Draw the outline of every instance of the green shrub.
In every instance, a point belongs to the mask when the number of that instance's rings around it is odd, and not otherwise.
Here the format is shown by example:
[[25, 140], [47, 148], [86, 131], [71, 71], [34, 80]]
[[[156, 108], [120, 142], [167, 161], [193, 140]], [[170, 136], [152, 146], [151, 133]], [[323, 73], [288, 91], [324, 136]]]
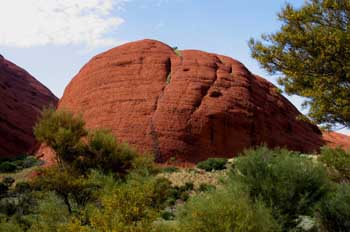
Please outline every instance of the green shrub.
[[173, 166], [169, 166], [164, 168], [163, 167], [162, 172], [167, 173], [172, 173], [180, 171], [179, 170], [179, 168]]
[[60, 165], [63, 165], [63, 163], [70, 163], [78, 158], [76, 157], [81, 154], [81, 138], [87, 135], [87, 131], [84, 126], [85, 124], [81, 117], [82, 116], [75, 116], [71, 113], [66, 111], [56, 111], [53, 109], [47, 109], [42, 112], [41, 118], [34, 128], [34, 133], [37, 140], [48, 145], [55, 151], [57, 160]]
[[175, 214], [171, 211], [167, 210], [165, 210], [161, 212], [161, 218], [165, 220], [173, 220], [175, 218]]
[[15, 192], [19, 193], [23, 193], [31, 191], [32, 189], [30, 184], [26, 182], [18, 182], [17, 184], [16, 182], [15, 188]]
[[107, 173], [112, 172], [119, 175], [125, 175], [129, 170], [133, 168], [133, 162], [138, 155], [136, 151], [128, 146], [128, 144], [121, 143], [117, 143], [117, 142], [114, 136], [111, 132], [101, 129], [89, 133], [88, 138], [87, 146], [85, 150], [85, 157], [82, 157], [82, 166], [93, 168], [98, 168]]
[[198, 189], [199, 191], [204, 192], [212, 191], [216, 189], [216, 186], [211, 184], [203, 183], [201, 183]]
[[21, 227], [15, 222], [11, 220], [2, 219], [1, 221], [0, 219], [0, 231], [9, 232], [16, 232], [23, 231]]
[[13, 163], [9, 161], [4, 161], [6, 162], [2, 162], [0, 165], [0, 172], [6, 173], [11, 172], [12, 172], [16, 171], [17, 167], [16, 164]]
[[255, 203], [250, 200], [248, 194], [236, 187], [232, 187], [232, 188], [205, 193], [191, 198], [179, 211], [177, 215], [178, 223], [180, 230], [178, 231], [191, 232], [213, 232], [211, 231], [224, 232], [228, 231], [243, 232], [257, 231], [264, 232], [278, 231], [280, 230], [278, 225], [271, 215], [271, 210], [267, 208], [259, 201], [255, 202]]
[[7, 185], [6, 185], [2, 182], [0, 182], [0, 196], [6, 194], [8, 190], [9, 189]]
[[27, 156], [26, 159], [23, 160], [22, 165], [23, 168], [29, 168], [35, 166], [41, 165], [42, 163], [42, 161], [33, 156]]
[[181, 51], [179, 50], [177, 46], [175, 46], [174, 48], [173, 46], [173, 51], [174, 51], [176, 55], [181, 57], [182, 55]]
[[298, 222], [298, 215], [312, 215], [314, 206], [322, 199], [329, 189], [329, 182], [323, 166], [306, 158], [301, 157], [296, 153], [291, 152], [287, 150], [281, 149], [270, 150], [265, 147], [261, 147], [254, 150], [248, 150], [244, 152], [242, 157], [238, 158], [232, 170], [232, 181], [240, 182], [247, 186], [250, 196], [254, 199], [262, 199], [267, 205], [271, 206], [273, 210], [273, 214], [286, 229], [295, 227]]
[[10, 187], [15, 181], [15, 179], [14, 178], [10, 176], [7, 176], [3, 178], [2, 183], [3, 183], [7, 186]]
[[70, 215], [68, 210], [62, 199], [53, 192], [44, 193], [39, 202], [38, 208], [37, 206], [34, 214], [31, 218], [31, 223], [29, 231], [60, 231], [59, 229], [65, 224], [63, 223], [68, 223]]
[[158, 220], [153, 223], [153, 224], [151, 232], [181, 232], [178, 221], [172, 220]]
[[152, 223], [159, 215], [159, 206], [157, 202], [154, 202], [160, 200], [156, 198], [160, 195], [155, 193], [156, 180], [147, 178], [145, 179], [141, 179], [137, 180], [129, 180], [125, 183], [120, 184], [118, 187], [114, 188], [108, 192], [104, 192], [100, 197], [100, 201], [101, 207], [93, 207], [89, 209], [88, 214], [90, 224], [90, 228], [94, 231], [150, 231]]
[[73, 170], [65, 169], [57, 167], [51, 167], [53, 168], [48, 168], [38, 171], [38, 177], [34, 180], [33, 184], [33, 188], [39, 191], [49, 192], [53, 192], [62, 199], [70, 213], [74, 211], [79, 209], [79, 207], [83, 207], [89, 202], [96, 198], [93, 194], [94, 191], [100, 187], [93, 183], [92, 183], [86, 178], [78, 174]]
[[[62, 167], [72, 167], [83, 174], [87, 174], [90, 169], [101, 169], [104, 173], [112, 172], [119, 176], [124, 176], [128, 171], [134, 167], [133, 163], [138, 155], [137, 152], [126, 144], [117, 142], [113, 134], [106, 130], [100, 129], [88, 133], [84, 126], [85, 124], [80, 116], [76, 117], [72, 113], [65, 111], [55, 111], [51, 109], [43, 111], [42, 118], [34, 128], [35, 135], [38, 141], [45, 143], [55, 151], [58, 163]], [[35, 161], [28, 158], [23, 164], [25, 166], [27, 161], [30, 165]], [[83, 139], [86, 135], [88, 139]]]
[[350, 179], [350, 151], [346, 151], [340, 148], [336, 148], [334, 149], [326, 147], [321, 148], [321, 152], [319, 160], [325, 164], [327, 166], [330, 177], [334, 180], [340, 182], [344, 181], [349, 183]]
[[338, 185], [337, 190], [329, 193], [325, 199], [323, 199], [320, 205], [320, 217], [322, 225], [326, 228], [327, 231], [332, 232], [343, 232], [350, 231], [350, 185]]
[[225, 169], [226, 167], [227, 159], [223, 158], [209, 158], [208, 160], [202, 161], [197, 164], [197, 168], [202, 169], [206, 171], [221, 170]]
[[129, 169], [129, 174], [127, 175], [132, 175], [149, 176], [154, 175], [160, 172], [160, 168], [156, 167], [155, 163], [154, 162], [154, 156], [150, 154], [144, 153], [146, 154], [138, 155], [140, 154], [135, 155], [135, 156], [132, 162], [132, 167], [130, 171]]

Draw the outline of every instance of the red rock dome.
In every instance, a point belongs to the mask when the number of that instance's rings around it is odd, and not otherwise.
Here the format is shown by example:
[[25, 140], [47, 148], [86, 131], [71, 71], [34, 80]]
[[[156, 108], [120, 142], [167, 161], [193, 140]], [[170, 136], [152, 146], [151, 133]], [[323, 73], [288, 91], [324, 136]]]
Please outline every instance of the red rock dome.
[[142, 40], [117, 47], [94, 57], [84, 66], [67, 87], [59, 104], [59, 109], [65, 109], [82, 114], [88, 128], [110, 128], [119, 140], [135, 145], [141, 151], [154, 152], [156, 160], [161, 162], [175, 156], [177, 160], [195, 162], [209, 157], [222, 156], [230, 157], [248, 147], [265, 143], [272, 147], [279, 146], [304, 152], [310, 152], [318, 149], [323, 144], [322, 135], [317, 126], [297, 119], [300, 113], [290, 102], [279, 93], [276, 87], [264, 79], [249, 72], [240, 62], [228, 57], [195, 50], [188, 50], [177, 52], [167, 45], [154, 40]]
[[328, 132], [330, 131], [323, 133], [323, 136], [324, 140], [328, 146], [333, 147], [333, 148], [340, 147], [347, 150], [350, 149], [350, 136], [345, 135], [340, 133], [334, 132]]
[[34, 126], [42, 108], [49, 105], [56, 106], [58, 100], [50, 91], [27, 72], [4, 58], [0, 54], [0, 138], [0, 157], [5, 157], [14, 156], [30, 152], [34, 149], [36, 144], [33, 133], [33, 126]]

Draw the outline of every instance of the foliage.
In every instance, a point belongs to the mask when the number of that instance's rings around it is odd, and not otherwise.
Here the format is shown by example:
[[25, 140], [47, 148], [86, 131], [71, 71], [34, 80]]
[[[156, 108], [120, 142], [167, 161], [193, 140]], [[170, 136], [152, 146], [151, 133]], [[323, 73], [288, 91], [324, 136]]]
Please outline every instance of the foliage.
[[248, 150], [244, 152], [242, 157], [238, 158], [232, 170], [232, 177], [233, 181], [237, 181], [247, 186], [250, 196], [254, 199], [262, 199], [267, 205], [271, 206], [273, 210], [273, 214], [285, 228], [291, 228], [296, 226], [297, 220], [299, 215], [312, 215], [314, 206], [322, 199], [329, 189], [329, 183], [323, 166], [306, 158], [302, 157], [297, 153], [291, 152], [287, 150], [281, 149], [270, 150], [265, 147], [261, 147], [254, 150]]
[[0, 220], [0, 231], [9, 232], [15, 232], [22, 231], [22, 230], [19, 224], [15, 222], [10, 220], [7, 220], [4, 218]]
[[173, 51], [174, 51], [176, 55], [181, 57], [182, 55], [181, 51], [179, 50], [177, 46], [175, 46], [174, 48], [173, 46]]
[[101, 196], [101, 207], [94, 207], [89, 210], [88, 214], [89, 216], [90, 226], [93, 230], [106, 231], [150, 231], [152, 222], [159, 216], [159, 207], [161, 206], [164, 195], [157, 191], [167, 191], [167, 188], [161, 188], [156, 186], [161, 183], [154, 179], [147, 178], [145, 179], [141, 178], [137, 180], [132, 179], [107, 192]]
[[211, 184], [203, 183], [199, 186], [198, 190], [202, 192], [212, 191], [216, 189], [216, 186]]
[[279, 231], [279, 227], [278, 225], [271, 215], [271, 210], [265, 207], [260, 201], [252, 202], [247, 194], [239, 188], [235, 187], [231, 187], [231, 188], [207, 193], [193, 197], [179, 211], [178, 216], [180, 231], [189, 232], [195, 232], [199, 231], [206, 232], [218, 231], [219, 232], [234, 231], [238, 232], [261, 231]]
[[202, 161], [197, 164], [197, 168], [202, 169], [206, 171], [221, 170], [225, 169], [226, 167], [227, 159], [225, 158], [209, 158], [208, 160]]
[[15, 180], [11, 177], [7, 176], [5, 177], [4, 177], [0, 183], [0, 196], [6, 194], [11, 186], [14, 182]]
[[8, 161], [6, 161], [1, 163], [0, 164], [0, 172], [6, 173], [8, 172], [12, 172], [16, 171], [17, 167], [16, 164], [13, 163]]
[[336, 191], [330, 192], [326, 198], [321, 201], [320, 208], [320, 217], [322, 225], [330, 232], [341, 232], [350, 231], [350, 185], [338, 185]]
[[62, 199], [68, 210], [70, 214], [75, 210], [79, 210], [79, 207], [83, 207], [90, 201], [94, 199], [93, 191], [97, 189], [99, 186], [93, 183], [90, 183], [88, 179], [83, 177], [78, 174], [73, 170], [63, 169], [59, 167], [54, 167], [52, 168], [43, 169], [38, 173], [38, 177], [34, 181], [33, 185], [36, 190], [53, 192], [57, 194]]
[[157, 168], [154, 162], [154, 156], [146, 153], [141, 155], [136, 155], [133, 160], [132, 165], [132, 170], [130, 170], [129, 175], [152, 176], [151, 175], [157, 174], [160, 171], [158, 167]]
[[121, 176], [126, 174], [128, 170], [132, 168], [134, 159], [138, 155], [136, 151], [128, 146], [127, 144], [117, 142], [113, 134], [108, 131], [101, 129], [90, 132], [88, 135], [88, 139], [87, 143], [84, 147], [83, 155], [79, 156], [79, 158], [74, 161], [73, 165], [79, 170], [83, 173], [87, 172], [90, 168], [98, 168], [106, 173], [111, 172], [115, 173]]
[[278, 15], [279, 19], [282, 23], [280, 30], [274, 34], [262, 35], [262, 41], [251, 39], [249, 43], [253, 57], [259, 61], [263, 68], [272, 74], [276, 73], [281, 74], [279, 83], [284, 86], [286, 92], [290, 94], [296, 94], [307, 98], [304, 105], [310, 107], [309, 116], [318, 123], [324, 123], [328, 125], [340, 124], [350, 127], [350, 45], [348, 41], [350, 40], [349, 22], [350, 18], [350, 2], [347, 0], [339, 0], [335, 1], [327, 0], [309, 0], [299, 9], [294, 8], [291, 4], [287, 4]]
[[321, 148], [321, 152], [319, 160], [324, 163], [327, 167], [330, 175], [333, 180], [340, 182], [349, 182], [350, 180], [350, 150], [346, 151], [340, 148], [336, 148], [334, 149], [326, 147]]
[[0, 173], [8, 173], [20, 171], [20, 170], [28, 168], [35, 166], [41, 165], [42, 161], [39, 160], [33, 156], [21, 156], [10, 159], [4, 159], [1, 161], [0, 162]]
[[[209, 159], [197, 165], [207, 171], [218, 170], [222, 171], [205, 172], [197, 169], [179, 170], [173, 167], [167, 169], [157, 168], [154, 164], [153, 157], [148, 155], [141, 156], [126, 144], [119, 143], [109, 131], [103, 130], [86, 131], [82, 120], [68, 113], [49, 112], [43, 123], [39, 122], [39, 134], [56, 146], [58, 152], [62, 152], [58, 166], [37, 170], [37, 176], [29, 183], [20, 183], [13, 184], [14, 180], [10, 178], [4, 178], [0, 185], [0, 230], [13, 231], [127, 231], [262, 231], [299, 230], [298, 226], [313, 225], [315, 216], [315, 206], [319, 204], [319, 220], [325, 228], [335, 222], [334, 228], [346, 228], [347, 208], [339, 202], [348, 202], [348, 190], [326, 195], [329, 191], [329, 184], [324, 166], [314, 161], [303, 157], [299, 154], [282, 149], [270, 150], [264, 147], [244, 152], [243, 157], [237, 158], [230, 169], [230, 178], [226, 173], [226, 159]], [[346, 155], [339, 151], [322, 150], [321, 160], [335, 169], [345, 171]], [[26, 161], [31, 164], [36, 162], [31, 157], [15, 160], [6, 160], [23, 167]], [[224, 184], [218, 184], [218, 177], [225, 178]], [[344, 211], [346, 216], [340, 218], [339, 213]], [[55, 134], [47, 137], [48, 130]], [[76, 142], [68, 141], [71, 137]]]
[[73, 168], [83, 174], [87, 174], [90, 169], [97, 168], [107, 173], [112, 172], [119, 176], [124, 176], [128, 171], [134, 167], [134, 161], [138, 155], [137, 152], [126, 144], [117, 142], [113, 134], [107, 130], [101, 129], [89, 132], [84, 128], [85, 123], [80, 116], [75, 116], [71, 113], [66, 111], [56, 111], [49, 109], [43, 111], [42, 118], [36, 126], [34, 130], [36, 137], [39, 141], [43, 142], [50, 146], [56, 153], [58, 160], [58, 164], [62, 167]]
[[164, 168], [163, 167], [162, 172], [167, 173], [172, 173], [180, 171], [178, 170], [180, 169], [174, 166], [168, 166]]
[[[67, 207], [61, 198], [53, 192], [46, 192], [40, 200], [38, 206], [33, 213], [31, 218], [31, 222], [30, 231], [59, 231], [62, 226], [69, 221], [70, 214]], [[65, 230], [60, 230], [63, 231]]]
[[52, 148], [56, 153], [56, 157], [60, 165], [62, 165], [66, 162], [70, 163], [75, 160], [76, 160], [78, 155], [80, 155], [81, 145], [82, 144], [81, 139], [82, 137], [87, 135], [87, 131], [84, 126], [85, 124], [81, 117], [82, 116], [75, 116], [71, 113], [67, 111], [56, 111], [53, 109], [47, 109], [43, 110], [41, 118], [34, 128], [34, 133], [37, 140], [46, 144]]
[[22, 168], [23, 169], [41, 165], [43, 161], [40, 160], [33, 156], [27, 156], [23, 161], [19, 163], [17, 160], [17, 166]]

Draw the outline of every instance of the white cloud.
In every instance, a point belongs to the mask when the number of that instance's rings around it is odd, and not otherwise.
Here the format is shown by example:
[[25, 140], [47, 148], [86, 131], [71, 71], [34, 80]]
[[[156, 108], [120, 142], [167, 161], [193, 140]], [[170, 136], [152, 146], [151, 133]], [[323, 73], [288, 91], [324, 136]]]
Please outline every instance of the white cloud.
[[19, 47], [26, 47], [48, 45], [84, 44], [89, 47], [114, 45], [118, 42], [116, 38], [108, 37], [107, 34], [113, 31], [125, 21], [111, 12], [121, 7], [128, 0], [0, 0], [0, 46]]

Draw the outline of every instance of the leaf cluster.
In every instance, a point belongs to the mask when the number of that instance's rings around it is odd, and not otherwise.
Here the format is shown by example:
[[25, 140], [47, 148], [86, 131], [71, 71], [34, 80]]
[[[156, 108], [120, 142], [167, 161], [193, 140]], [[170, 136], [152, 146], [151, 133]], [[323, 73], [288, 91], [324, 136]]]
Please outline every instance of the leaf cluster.
[[277, 16], [282, 23], [280, 30], [275, 33], [262, 35], [262, 40], [251, 39], [249, 43], [252, 56], [259, 61], [262, 67], [272, 74], [280, 74], [279, 83], [284, 86], [285, 91], [289, 94], [296, 94], [307, 98], [303, 105], [310, 108], [309, 116], [316, 122], [330, 126], [340, 124], [350, 128], [350, 20], [350, 2], [347, 0], [309, 0], [300, 8], [295, 8], [291, 4], [287, 4]]

